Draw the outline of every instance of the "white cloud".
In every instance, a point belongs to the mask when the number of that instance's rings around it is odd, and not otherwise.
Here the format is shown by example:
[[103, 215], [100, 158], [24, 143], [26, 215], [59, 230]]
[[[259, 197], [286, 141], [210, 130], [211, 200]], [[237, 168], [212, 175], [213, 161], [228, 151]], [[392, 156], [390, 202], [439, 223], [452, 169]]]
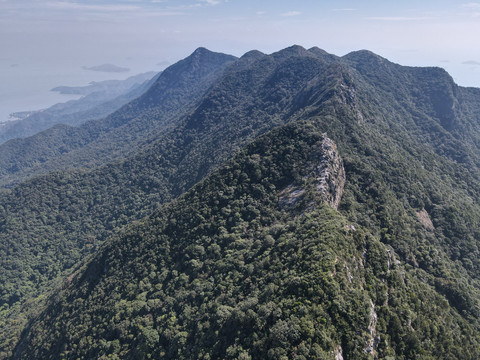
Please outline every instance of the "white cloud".
[[428, 17], [406, 17], [396, 16], [398, 17], [392, 16], [394, 17], [370, 17], [366, 18], [367, 20], [382, 21], [411, 21], [428, 20], [432, 18]]
[[478, 61], [473, 60], [470, 60], [462, 62], [462, 64], [469, 65], [480, 66], [480, 62]]
[[[60, 1], [34, 2], [38, 5], [36, 14], [40, 14], [42, 9], [49, 12], [51, 22], [59, 18], [59, 14], [53, 12], [68, 13], [75, 14], [79, 16], [85, 16], [81, 19], [100, 19], [112, 21], [124, 21], [127, 17], [131, 19], [136, 18], [147, 18], [163, 17], [185, 15], [184, 9], [175, 9], [163, 6], [161, 7], [155, 7], [151, 2], [151, 6], [145, 6], [136, 0], [129, 0], [130, 4], [122, 3], [124, 4], [91, 4], [69, 1]], [[132, 3], [137, 1], [138, 5]], [[156, 2], [160, 0], [151, 0]]]
[[223, 2], [219, 0], [199, 0], [197, 1], [203, 2], [209, 5], [214, 6], [219, 4]]
[[187, 14], [185, 12], [175, 11], [144, 11], [139, 14], [139, 15], [147, 18], [155, 17], [159, 17], [176, 16], [183, 15]]
[[133, 11], [141, 9], [139, 6], [131, 5], [93, 5], [70, 2], [56, 1], [58, 2], [50, 2], [46, 3], [46, 6], [52, 8], [63, 10], [78, 10], [93, 11], [110, 12]]
[[480, 17], [480, 3], [473, 2], [471, 3], [466, 3], [461, 5], [462, 9], [466, 10], [464, 11], [467, 12], [469, 13], [465, 15], [469, 15], [472, 17], [476, 18]]
[[289, 17], [301, 15], [301, 12], [297, 11], [288, 11], [290, 12], [283, 13], [282, 16], [287, 17]]
[[335, 8], [337, 9], [332, 9], [332, 11], [356, 11], [356, 9], [354, 8]]
[[476, 3], [472, 2], [473, 3], [468, 3], [462, 4], [462, 8], [469, 9], [471, 9], [480, 10], [480, 3]]

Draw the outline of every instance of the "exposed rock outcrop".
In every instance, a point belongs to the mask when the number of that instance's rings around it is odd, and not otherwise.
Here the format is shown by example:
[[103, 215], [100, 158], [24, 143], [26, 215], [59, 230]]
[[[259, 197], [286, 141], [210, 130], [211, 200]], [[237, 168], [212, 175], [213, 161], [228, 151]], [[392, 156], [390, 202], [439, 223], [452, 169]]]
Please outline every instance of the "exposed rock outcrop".
[[343, 360], [342, 348], [339, 344], [334, 350], [333, 352], [334, 358], [336, 360]]
[[434, 232], [435, 230], [435, 228], [428, 213], [425, 209], [423, 209], [419, 212], [416, 212], [417, 217], [427, 231]]
[[372, 300], [370, 300], [370, 320], [368, 328], [368, 336], [366, 339], [366, 345], [364, 349], [365, 352], [367, 353], [375, 356], [377, 346], [380, 340], [380, 338], [376, 335], [377, 315], [375, 311], [375, 306]]
[[[324, 134], [320, 147], [314, 150], [310, 156], [312, 164], [309, 169], [308, 175], [304, 177], [303, 184], [299, 185], [294, 183], [289, 185], [284, 189], [280, 193], [279, 203], [282, 208], [291, 208], [296, 206], [299, 201], [303, 199], [308, 189], [312, 188], [316, 194], [314, 195], [319, 195], [324, 202], [333, 208], [337, 210], [342, 196], [346, 178], [343, 162], [339, 154], [335, 143]], [[312, 199], [306, 207], [309, 208], [315, 206]]]

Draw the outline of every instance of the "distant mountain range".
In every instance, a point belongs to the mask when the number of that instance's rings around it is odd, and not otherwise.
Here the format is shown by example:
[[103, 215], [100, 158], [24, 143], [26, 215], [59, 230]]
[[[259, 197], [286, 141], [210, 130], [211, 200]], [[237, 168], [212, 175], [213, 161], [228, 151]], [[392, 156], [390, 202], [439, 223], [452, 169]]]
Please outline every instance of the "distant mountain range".
[[97, 93], [112, 93], [117, 96], [132, 89], [145, 82], [152, 79], [158, 73], [152, 72], [146, 72], [148, 73], [139, 74], [135, 76], [132, 76], [124, 80], [107, 80], [98, 82], [92, 81], [88, 86], [59, 86], [51, 89], [51, 90], [63, 94], [70, 94], [86, 96], [87, 95]]
[[131, 71], [129, 70], [131, 69], [122, 67], [112, 64], [100, 64], [102, 65], [90, 66], [92, 67], [85, 66], [81, 67], [85, 70], [104, 72], [118, 73]]
[[134, 99], [103, 119], [87, 121], [79, 126], [58, 125], [28, 138], [12, 140], [0, 146], [0, 321], [0, 357], [12, 359], [159, 359], [480, 359], [480, 170], [480, 89], [458, 87], [443, 69], [404, 67], [363, 49], [338, 58], [318, 48], [291, 47], [269, 55], [253, 50], [238, 58], [201, 48], [155, 77]]
[[156, 75], [155, 71], [130, 77], [124, 80], [116, 80], [97, 82], [92, 83], [88, 86], [76, 87], [71, 87], [63, 86], [52, 89], [61, 93], [84, 95], [80, 99], [54, 105], [49, 108], [38, 111], [34, 111], [20, 112], [12, 114], [17, 120], [12, 121], [1, 124], [0, 129], [0, 143], [16, 138], [23, 138], [31, 136], [58, 124], [72, 125], [77, 126], [88, 121], [102, 118], [117, 110], [125, 104], [139, 96], [151, 86], [150, 80]]

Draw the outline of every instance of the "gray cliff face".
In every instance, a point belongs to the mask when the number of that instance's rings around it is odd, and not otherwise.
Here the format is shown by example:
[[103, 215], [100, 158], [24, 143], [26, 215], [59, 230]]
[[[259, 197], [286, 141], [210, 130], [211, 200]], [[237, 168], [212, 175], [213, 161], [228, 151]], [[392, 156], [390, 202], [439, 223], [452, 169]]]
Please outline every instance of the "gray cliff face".
[[365, 339], [365, 346], [364, 351], [368, 354], [373, 355], [376, 359], [376, 351], [380, 338], [376, 334], [376, 328], [378, 317], [375, 311], [375, 306], [372, 300], [370, 298], [370, 316], [369, 314], [370, 319], [367, 336]]
[[302, 184], [292, 183], [280, 192], [279, 205], [283, 208], [293, 208], [307, 199], [305, 208], [310, 209], [314, 206], [317, 199], [327, 204], [332, 208], [337, 209], [340, 203], [346, 179], [343, 161], [338, 152], [336, 144], [324, 134], [324, 137], [319, 148], [314, 149], [310, 156], [310, 164], [308, 175], [303, 178]]
[[335, 209], [339, 206], [345, 184], [346, 178], [343, 162], [339, 154], [335, 143], [325, 135], [321, 145], [320, 154], [322, 159], [313, 170], [313, 174], [315, 177], [315, 186], [317, 191], [321, 194], [328, 205]]

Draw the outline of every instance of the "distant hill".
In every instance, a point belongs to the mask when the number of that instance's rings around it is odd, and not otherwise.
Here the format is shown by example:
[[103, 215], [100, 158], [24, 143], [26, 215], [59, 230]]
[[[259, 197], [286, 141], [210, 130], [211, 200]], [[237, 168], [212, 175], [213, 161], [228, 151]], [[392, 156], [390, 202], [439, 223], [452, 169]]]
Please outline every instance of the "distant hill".
[[82, 67], [85, 71], [86, 70], [104, 72], [118, 73], [131, 71], [130, 70], [129, 68], [120, 67], [116, 65], [112, 64], [100, 64], [102, 65], [91, 66], [91, 67], [84, 66]]
[[93, 93], [112, 92], [118, 91], [117, 95], [129, 90], [135, 85], [152, 79], [158, 73], [151, 71], [153, 72], [149, 72], [132, 76], [124, 80], [108, 80], [96, 82], [90, 82], [90, 84], [86, 86], [60, 86], [52, 88], [51, 91], [58, 92], [62, 94], [74, 94], [81, 95], [85, 96]]
[[76, 126], [91, 120], [101, 119], [117, 110], [130, 101], [141, 95], [151, 85], [150, 80], [155, 76], [155, 72], [151, 72], [130, 77], [124, 80], [106, 81], [94, 83], [83, 87], [59, 87], [51, 90], [64, 93], [84, 95], [82, 98], [54, 105], [45, 110], [15, 113], [14, 115], [19, 117], [19, 120], [4, 123], [0, 128], [0, 143], [16, 138], [23, 138], [31, 136], [58, 124], [72, 125]]

